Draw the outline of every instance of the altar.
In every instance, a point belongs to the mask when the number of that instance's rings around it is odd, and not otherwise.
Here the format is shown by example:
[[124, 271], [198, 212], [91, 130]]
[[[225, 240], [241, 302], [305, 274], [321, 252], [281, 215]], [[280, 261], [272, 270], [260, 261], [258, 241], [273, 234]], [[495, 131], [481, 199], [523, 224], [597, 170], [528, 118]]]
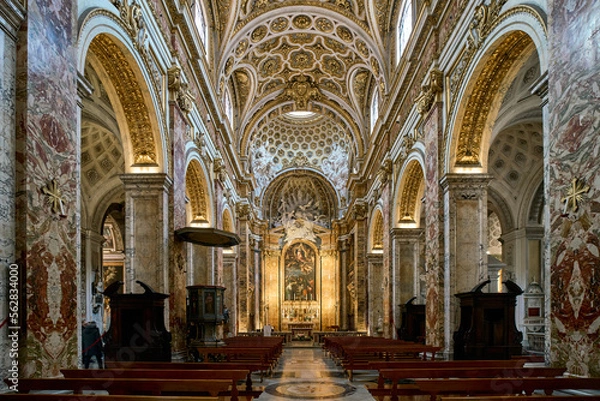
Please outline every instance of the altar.
[[313, 329], [314, 328], [313, 323], [309, 322], [293, 322], [288, 324], [288, 329], [292, 334], [292, 338], [298, 336], [311, 337]]

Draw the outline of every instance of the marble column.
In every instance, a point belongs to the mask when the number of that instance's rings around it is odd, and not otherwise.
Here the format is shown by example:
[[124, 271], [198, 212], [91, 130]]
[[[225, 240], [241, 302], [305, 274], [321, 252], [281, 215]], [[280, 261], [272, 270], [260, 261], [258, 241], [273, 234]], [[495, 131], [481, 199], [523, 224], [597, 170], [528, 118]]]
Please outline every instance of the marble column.
[[348, 295], [347, 284], [349, 256], [348, 250], [348, 236], [342, 236], [338, 238], [339, 260], [339, 266], [338, 268], [340, 273], [339, 290], [340, 297], [336, 303], [336, 313], [339, 314], [339, 325], [341, 330], [348, 330]]
[[248, 272], [253, 268], [252, 253], [250, 249], [249, 239], [251, 234], [250, 224], [251, 212], [249, 204], [238, 204], [236, 208], [237, 210], [238, 221], [240, 242], [238, 249], [239, 260], [237, 266], [237, 282], [236, 287], [239, 294], [236, 307], [237, 311], [237, 320], [236, 324], [240, 332], [246, 332], [253, 329], [250, 318], [251, 311], [249, 307], [254, 290], [253, 285], [253, 272]]
[[165, 174], [125, 174], [120, 176], [125, 186], [125, 234], [124, 238], [126, 259], [125, 264], [125, 284], [127, 292], [140, 293], [144, 291], [136, 282], [136, 280], [142, 281], [158, 293], [169, 293], [169, 283], [168, 279], [169, 267], [169, 241], [170, 237], [169, 212], [169, 193], [172, 183], [171, 179]]
[[227, 308], [229, 312], [229, 320], [224, 329], [224, 336], [226, 336], [230, 333], [235, 334], [237, 333], [236, 318], [238, 314], [236, 304], [236, 298], [239, 293], [237, 288], [236, 253], [233, 249], [223, 250], [223, 285], [226, 289], [224, 296], [224, 304]]
[[487, 279], [487, 257], [486, 253], [488, 237], [487, 224], [487, 186], [492, 176], [480, 174], [467, 175], [463, 174], [446, 175], [442, 180], [441, 184], [444, 194], [444, 301], [444, 341], [446, 352], [450, 355], [453, 349], [453, 333], [458, 329], [459, 321], [459, 303], [455, 294], [469, 291], [478, 284]]
[[[15, 153], [16, 149], [15, 133], [16, 129], [16, 117], [17, 33], [20, 25], [24, 19], [25, 11], [18, 1], [2, 1], [0, 5], [0, 56], [3, 61], [0, 65], [0, 148], [2, 152], [0, 158], [0, 283], [8, 283], [9, 266], [16, 261], [16, 243], [15, 239], [16, 225], [16, 214], [14, 198], [16, 185], [15, 173], [16, 165]], [[0, 327], [0, 373], [0, 391], [5, 387], [4, 378], [12, 362], [9, 356], [8, 323]], [[0, 320], [9, 316], [8, 285], [0, 285]]]
[[439, 183], [443, 169], [441, 153], [443, 137], [443, 106], [442, 102], [435, 102], [424, 119], [423, 126], [423, 139], [426, 151], [425, 158], [425, 186], [424, 201], [425, 223], [425, 246], [426, 294], [426, 344], [444, 346], [444, 323], [442, 318], [444, 314], [443, 268], [444, 264], [443, 255], [443, 198]]
[[371, 335], [382, 337], [384, 333], [383, 318], [384, 308], [383, 310], [384, 298], [383, 300], [384, 292], [382, 286], [384, 281], [383, 272], [383, 255], [370, 253], [371, 254], [367, 254], [367, 275], [368, 279], [367, 284], [368, 301], [367, 306], [367, 314], [368, 318], [367, 326]]
[[355, 263], [355, 280], [356, 296], [355, 321], [355, 329], [358, 331], [368, 331], [368, 307], [367, 302], [368, 298], [367, 289], [368, 291], [367, 278], [367, 263], [366, 252], [368, 244], [368, 230], [366, 214], [367, 209], [366, 204], [358, 203], [354, 205], [355, 229], [355, 249], [357, 252]]
[[401, 325], [401, 306], [414, 297], [418, 297], [414, 304], [422, 304], [426, 302], [421, 296], [421, 275], [425, 272], [421, 272], [421, 267], [424, 263], [421, 259], [422, 253], [424, 229], [418, 228], [396, 228], [392, 230], [393, 270], [392, 268], [392, 293], [393, 313], [396, 329], [399, 329]]
[[[600, 273], [600, 184], [600, 157], [598, 151], [600, 144], [600, 88], [600, 2], [593, 0], [572, 1], [557, 0], [549, 3], [549, 51], [548, 96], [549, 135], [544, 147], [547, 172], [545, 183], [547, 206], [548, 242], [550, 302], [550, 359], [553, 364], [567, 367], [569, 374], [600, 377]], [[573, 204], [562, 202], [565, 197], [576, 200]], [[579, 199], [571, 198], [580, 189]]]
[[186, 352], [186, 335], [187, 329], [186, 325], [187, 271], [191, 269], [191, 259], [187, 258], [189, 244], [177, 239], [174, 234], [175, 230], [185, 227], [187, 223], [186, 204], [186, 142], [191, 139], [188, 134], [188, 124], [186, 115], [177, 102], [172, 100], [169, 104], [169, 128], [171, 140], [171, 157], [173, 176], [172, 189], [169, 193], [169, 248], [171, 253], [168, 257], [170, 269], [168, 278], [170, 299], [169, 324], [172, 337], [171, 347], [174, 360], [183, 359]]
[[59, 369], [77, 366], [79, 350], [77, 336], [80, 320], [76, 312], [80, 279], [80, 248], [81, 244], [80, 221], [80, 144], [77, 126], [79, 117], [76, 60], [76, 3], [68, 2], [57, 8], [45, 1], [27, 1], [27, 22], [19, 32], [17, 46], [17, 85], [16, 108], [17, 112], [16, 159], [16, 261], [26, 273], [21, 277], [26, 304], [21, 311], [21, 324], [27, 327], [19, 349], [20, 377], [59, 375]]

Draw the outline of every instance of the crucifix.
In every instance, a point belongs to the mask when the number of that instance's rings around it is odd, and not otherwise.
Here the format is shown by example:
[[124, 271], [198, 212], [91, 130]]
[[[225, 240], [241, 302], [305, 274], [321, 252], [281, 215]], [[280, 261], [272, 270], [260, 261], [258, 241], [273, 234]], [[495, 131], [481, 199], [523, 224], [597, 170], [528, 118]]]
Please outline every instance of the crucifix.
[[568, 188], [566, 197], [561, 198], [561, 202], [564, 202], [565, 204], [563, 215], [566, 215], [569, 208], [571, 212], [577, 212], [579, 204], [583, 199], [583, 194], [588, 192], [590, 188], [589, 185], [585, 185], [576, 178], [571, 179], [571, 186]]
[[52, 212], [58, 214], [62, 217], [66, 217], [65, 210], [64, 200], [62, 197], [62, 193], [55, 178], [46, 185], [41, 188], [42, 194], [46, 195], [46, 199], [47, 203], [51, 205]]

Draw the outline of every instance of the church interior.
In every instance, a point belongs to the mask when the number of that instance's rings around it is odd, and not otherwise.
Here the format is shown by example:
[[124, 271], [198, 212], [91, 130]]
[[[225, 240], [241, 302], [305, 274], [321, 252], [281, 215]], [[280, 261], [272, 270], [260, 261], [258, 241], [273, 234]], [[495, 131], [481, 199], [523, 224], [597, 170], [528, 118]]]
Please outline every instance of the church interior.
[[[266, 331], [298, 341], [342, 333], [394, 339], [406, 338], [439, 348], [439, 359], [458, 359], [465, 313], [464, 294], [512, 294], [509, 317], [485, 313], [491, 343], [508, 324], [519, 353], [535, 355], [575, 376], [600, 377], [600, 2], [589, 0], [84, 0], [72, 1], [0, 0], [0, 100], [0, 201], [0, 369], [4, 380], [12, 366], [18, 365], [20, 377], [57, 377], [61, 369], [81, 367], [83, 325], [94, 321], [103, 334], [115, 324], [110, 305], [112, 295], [164, 293], [163, 321], [170, 340], [169, 360], [182, 361], [189, 357], [189, 312], [192, 289], [215, 291], [201, 294], [204, 312], [220, 311], [220, 323], [204, 335], [216, 340]], [[409, 310], [421, 311], [409, 329]]]

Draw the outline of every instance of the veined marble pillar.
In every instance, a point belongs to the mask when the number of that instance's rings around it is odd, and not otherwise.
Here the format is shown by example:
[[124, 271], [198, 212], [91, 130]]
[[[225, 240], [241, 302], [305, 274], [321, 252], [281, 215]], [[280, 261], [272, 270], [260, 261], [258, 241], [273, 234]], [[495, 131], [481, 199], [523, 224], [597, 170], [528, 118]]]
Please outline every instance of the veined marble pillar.
[[383, 272], [383, 254], [367, 254], [367, 269], [368, 279], [367, 283], [368, 299], [367, 309], [368, 317], [368, 326], [370, 335], [383, 337], [384, 333], [384, 322], [383, 324], [384, 311], [383, 306], [384, 302], [383, 298], [384, 292], [382, 286], [384, 281]]
[[357, 253], [355, 261], [355, 277], [354, 275], [356, 293], [355, 324], [355, 330], [360, 331], [368, 331], [368, 308], [367, 301], [368, 297], [367, 264], [366, 252], [368, 243], [368, 231], [366, 214], [367, 210], [367, 205], [362, 203], [358, 203], [354, 205], [355, 229], [355, 249]]
[[39, 376], [57, 376], [61, 368], [77, 367], [79, 349], [77, 337], [80, 320], [77, 311], [78, 289], [80, 285], [80, 249], [81, 243], [80, 220], [80, 144], [78, 126], [79, 116], [76, 67], [75, 28], [76, 3], [66, 1], [58, 9], [43, 1], [27, 1], [27, 24], [22, 27], [17, 44], [17, 83], [16, 190], [16, 246], [17, 262], [26, 273], [21, 280], [27, 301], [21, 311], [21, 325], [28, 328], [21, 340], [19, 354], [20, 377]]
[[165, 174], [125, 174], [120, 176], [125, 186], [126, 207], [125, 228], [125, 250], [126, 258], [125, 262], [126, 292], [140, 293], [144, 291], [135, 281], [139, 280], [151, 287], [154, 291], [162, 293], [169, 293], [168, 277], [169, 267], [169, 240], [171, 234], [169, 230], [169, 193], [172, 183], [170, 178]]
[[237, 291], [238, 296], [237, 301], [237, 327], [240, 332], [246, 332], [252, 330], [250, 317], [251, 309], [249, 308], [254, 290], [253, 283], [253, 274], [249, 273], [252, 268], [252, 253], [250, 249], [249, 241], [251, 233], [251, 214], [250, 205], [246, 204], [239, 204], [237, 207], [240, 243], [238, 246], [239, 252], [239, 261], [237, 267]]
[[[12, 0], [0, 3], [0, 34], [0, 55], [3, 61], [0, 65], [0, 146], [2, 150], [0, 158], [0, 283], [9, 283], [9, 265], [16, 261], [16, 243], [15, 239], [16, 225], [16, 214], [14, 198], [16, 185], [15, 171], [16, 167], [16, 160], [15, 156], [16, 148], [15, 134], [16, 128], [16, 118], [17, 32], [24, 18], [25, 10], [20, 6], [20, 2]], [[5, 324], [0, 330], [0, 385], [0, 390], [6, 387], [3, 380], [12, 362], [9, 355], [8, 324]], [[8, 307], [9, 301], [8, 286], [3, 284], [0, 288], [0, 314], [2, 320], [9, 315]]]
[[452, 174], [444, 177], [440, 183], [444, 192], [444, 252], [445, 256], [444, 267], [444, 342], [447, 353], [451, 354], [453, 349], [453, 333], [458, 329], [459, 321], [459, 303], [454, 294], [469, 291], [481, 282], [487, 279], [487, 257], [486, 253], [488, 237], [487, 224], [487, 186], [492, 176], [480, 174], [469, 175], [463, 174]]
[[236, 294], [239, 294], [236, 284], [237, 271], [235, 270], [236, 264], [236, 253], [232, 250], [224, 250], [223, 255], [223, 281], [222, 285], [227, 289], [224, 293], [224, 306], [226, 306], [229, 312], [229, 319], [227, 326], [224, 330], [225, 337], [228, 333], [237, 334], [236, 319], [237, 315], [236, 298]]
[[443, 199], [439, 183], [443, 169], [440, 163], [442, 159], [441, 152], [443, 148], [443, 103], [435, 102], [425, 117], [423, 124], [423, 134], [426, 152], [425, 157], [425, 187], [424, 200], [425, 222], [425, 249], [426, 291], [426, 343], [431, 345], [440, 346], [444, 345], [444, 327], [443, 316], [444, 312], [443, 269]]
[[347, 284], [349, 256], [350, 258], [352, 256], [348, 254], [348, 236], [342, 236], [338, 238], [339, 260], [339, 266], [338, 268], [340, 273], [339, 290], [339, 300], [336, 304], [336, 313], [339, 314], [339, 325], [342, 330], [348, 330], [348, 315], [349, 311], [348, 309]]
[[401, 306], [414, 297], [417, 297], [415, 304], [422, 304], [426, 302], [421, 295], [421, 275], [425, 273], [421, 271], [421, 266], [423, 261], [421, 260], [424, 230], [420, 228], [394, 228], [392, 231], [392, 252], [393, 256], [392, 283], [392, 293], [393, 313], [396, 329], [400, 328], [401, 324]]
[[[549, 48], [548, 101], [549, 131], [545, 162], [547, 174], [545, 184], [548, 213], [547, 218], [550, 266], [549, 278], [550, 296], [550, 358], [552, 363], [567, 367], [568, 372], [579, 375], [600, 377], [600, 274], [600, 184], [599, 132], [600, 100], [598, 85], [600, 81], [600, 2], [592, 0], [574, 2], [563, 0], [549, 1]], [[565, 204], [563, 197], [576, 202]], [[579, 199], [573, 197], [580, 191]]]

